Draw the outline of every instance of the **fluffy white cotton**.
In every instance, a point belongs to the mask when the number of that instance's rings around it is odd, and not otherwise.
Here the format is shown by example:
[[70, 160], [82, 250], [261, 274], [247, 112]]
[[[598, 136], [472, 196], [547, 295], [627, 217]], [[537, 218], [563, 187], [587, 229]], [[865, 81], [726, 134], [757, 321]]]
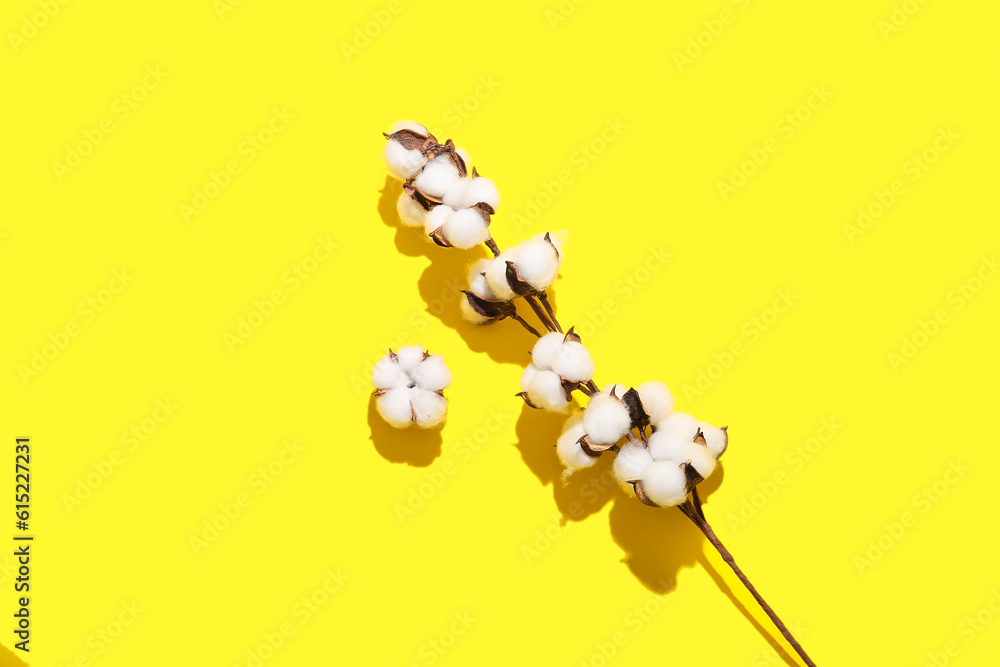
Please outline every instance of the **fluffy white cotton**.
[[593, 377], [594, 369], [594, 362], [589, 352], [580, 342], [568, 341], [561, 344], [557, 350], [552, 363], [552, 370], [570, 382], [585, 382]]
[[717, 464], [715, 456], [711, 454], [707, 447], [698, 443], [692, 443], [691, 447], [688, 449], [686, 458], [700, 475], [704, 478], [709, 477], [715, 469]]
[[476, 209], [465, 208], [453, 212], [444, 223], [444, 235], [448, 242], [455, 247], [462, 249], [471, 248], [491, 238], [487, 222], [481, 213]]
[[597, 459], [586, 454], [578, 442], [580, 438], [586, 434], [583, 425], [582, 415], [576, 414], [569, 419], [565, 425], [562, 433], [558, 439], [556, 445], [557, 456], [564, 467], [563, 479], [578, 470], [590, 467], [596, 463]]
[[557, 352], [562, 345], [565, 336], [561, 333], [555, 332], [550, 332], [539, 338], [534, 345], [531, 352], [532, 356], [532, 363], [539, 368], [547, 370], [552, 370], [552, 366]]
[[469, 275], [468, 279], [470, 291], [477, 296], [484, 300], [493, 301], [498, 300], [486, 279], [485, 273], [490, 263], [490, 260], [483, 258], [473, 263], [469, 269]]
[[411, 130], [425, 136], [431, 135], [425, 126], [413, 120], [398, 120], [393, 123], [388, 133], [389, 134], [393, 134], [399, 130], [406, 129]]
[[446, 205], [437, 205], [427, 212], [424, 222], [424, 231], [428, 235], [444, 225], [454, 211], [455, 210]]
[[699, 426], [698, 420], [688, 413], [673, 411], [661, 420], [653, 422], [657, 430], [675, 430], [682, 435], [693, 440], [697, 433]]
[[397, 362], [400, 368], [403, 372], [408, 373], [421, 362], [426, 351], [422, 345], [401, 346], [396, 353], [397, 357]]
[[462, 192], [461, 206], [466, 207], [472, 207], [481, 202], [488, 204], [494, 209], [498, 209], [500, 199], [499, 192], [492, 180], [484, 177], [475, 177], [465, 183]]
[[464, 200], [464, 194], [467, 187], [472, 181], [468, 178], [460, 178], [451, 184], [447, 192], [443, 195], [442, 199], [443, 203], [457, 210], [465, 207]]
[[531, 380], [540, 369], [533, 363], [529, 363], [522, 374], [520, 381], [520, 387], [522, 391], [527, 392]]
[[474, 309], [469, 302], [469, 300], [464, 294], [460, 300], [460, 312], [464, 319], [475, 324], [484, 324], [491, 321], [491, 319], [483, 315]]
[[439, 391], [449, 387], [453, 376], [440, 354], [432, 354], [418, 364], [408, 374], [412, 382], [422, 388], [433, 391]]
[[374, 364], [372, 372], [372, 382], [376, 389], [388, 389], [400, 386], [406, 386], [409, 380], [406, 374], [401, 370], [396, 362], [387, 354], [381, 358]]
[[538, 370], [531, 378], [526, 389], [528, 397], [532, 404], [542, 409], [554, 411], [561, 411], [570, 403], [562, 386], [561, 378], [552, 371]]
[[622, 384], [607, 384], [602, 388], [601, 393], [610, 396], [613, 390], [616, 397], [621, 398], [628, 391], [628, 387]]
[[516, 255], [509, 250], [505, 250], [498, 256], [489, 261], [485, 277], [490, 288], [499, 300], [508, 301], [513, 300], [517, 295], [510, 287], [506, 275], [507, 268], [506, 261], [513, 261]]
[[411, 401], [416, 417], [416, 423], [418, 427], [427, 428], [435, 426], [443, 422], [446, 416], [447, 400], [442, 396], [429, 390], [416, 387], [411, 389]]
[[705, 439], [708, 451], [717, 459], [726, 449], [728, 442], [728, 433], [723, 429], [704, 422], [699, 422], [698, 424]]
[[517, 257], [515, 261], [518, 275], [523, 281], [528, 283], [536, 290], [541, 291], [550, 287], [557, 277], [560, 261], [554, 248], [545, 240], [535, 238], [518, 245]]
[[427, 163], [412, 184], [425, 195], [434, 198], [442, 198], [455, 183], [461, 178], [457, 168], [447, 154], [442, 154]]
[[641, 384], [636, 388], [643, 408], [654, 424], [662, 421], [673, 411], [674, 399], [669, 389], [663, 382], [651, 381]]
[[389, 173], [398, 180], [405, 181], [416, 176], [425, 162], [425, 156], [417, 149], [406, 150], [399, 141], [388, 139], [385, 144], [383, 155]]
[[376, 406], [377, 410], [384, 420], [396, 428], [407, 428], [412, 422], [412, 416], [410, 396], [410, 389], [402, 387], [392, 389], [376, 398]]
[[668, 461], [653, 461], [644, 468], [639, 478], [641, 480], [643, 489], [650, 500], [660, 506], [674, 506], [682, 503], [687, 499], [686, 486], [686, 476], [678, 464]]
[[424, 208], [405, 192], [400, 195], [397, 204], [397, 212], [403, 224], [410, 227], [419, 227], [423, 226], [427, 213]]
[[629, 481], [638, 479], [644, 469], [653, 459], [648, 450], [639, 442], [631, 442], [622, 447], [615, 458], [612, 471], [616, 479], [628, 495], [634, 495], [633, 488]]
[[598, 394], [591, 397], [584, 413], [584, 423], [585, 429], [593, 443], [599, 445], [612, 445], [630, 429], [631, 421], [627, 408], [619, 399], [603, 394]]
[[658, 430], [649, 437], [648, 442], [649, 451], [654, 459], [658, 461], [668, 460], [679, 463], [687, 459], [690, 446], [694, 446], [693, 437], [687, 437], [681, 431], [673, 429]]

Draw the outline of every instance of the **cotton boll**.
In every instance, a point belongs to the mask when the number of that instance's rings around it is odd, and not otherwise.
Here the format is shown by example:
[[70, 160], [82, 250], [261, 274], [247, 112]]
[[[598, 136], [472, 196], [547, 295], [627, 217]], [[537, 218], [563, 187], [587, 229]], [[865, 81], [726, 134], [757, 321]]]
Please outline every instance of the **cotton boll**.
[[653, 461], [646, 466], [640, 475], [643, 491], [650, 500], [660, 506], [675, 506], [683, 503], [687, 499], [686, 482], [686, 475], [678, 464], [668, 461]]
[[440, 424], [445, 420], [447, 408], [447, 400], [442, 396], [426, 389], [416, 387], [411, 390], [411, 400], [416, 417], [416, 423], [419, 428], [428, 428]]
[[554, 357], [552, 364], [552, 370], [570, 382], [585, 382], [593, 376], [594, 370], [594, 362], [589, 352], [581, 343], [574, 341], [568, 341], [561, 344]]
[[398, 131], [404, 129], [410, 130], [425, 136], [429, 136], [431, 134], [424, 125], [412, 120], [398, 120], [393, 123], [388, 134], [393, 134]]
[[397, 363], [402, 371], [408, 373], [416, 367], [421, 362], [426, 351], [422, 345], [402, 346], [397, 352]]
[[526, 391], [529, 399], [532, 404], [542, 409], [554, 411], [561, 411], [570, 403], [562, 386], [561, 379], [558, 375], [551, 371], [539, 370], [531, 378]]
[[448, 242], [455, 247], [463, 249], [471, 248], [490, 239], [490, 234], [487, 221], [478, 209], [465, 208], [456, 211], [445, 219], [443, 233]]
[[555, 250], [547, 241], [533, 239], [519, 245], [518, 255], [515, 261], [518, 275], [523, 280], [539, 291], [545, 290], [552, 285], [558, 275], [559, 261]]
[[699, 422], [698, 424], [705, 439], [708, 450], [717, 460], [725, 450], [728, 444], [728, 433], [723, 429], [704, 422]]
[[473, 308], [468, 298], [464, 298], [467, 295], [464, 295], [459, 301], [460, 312], [463, 318], [468, 321], [478, 325], [486, 324], [494, 321], [494, 318], [488, 317]]
[[627, 494], [634, 495], [634, 490], [628, 482], [639, 478], [646, 465], [653, 461], [653, 458], [648, 450], [639, 442], [631, 442], [622, 447], [615, 458], [612, 470], [614, 476]]
[[472, 179], [464, 178], [460, 178], [452, 184], [442, 198], [443, 203], [457, 210], [467, 206], [464, 202], [464, 194]]
[[693, 440], [697, 433], [699, 421], [691, 415], [683, 412], [673, 411], [661, 420], [652, 421], [657, 430], [664, 430], [673, 429]]
[[372, 372], [372, 382], [376, 389], [388, 389], [400, 386], [407, 386], [409, 379], [406, 374], [400, 369], [398, 365], [389, 355], [385, 355], [374, 364]]
[[408, 374], [412, 382], [421, 388], [433, 391], [439, 391], [448, 387], [452, 379], [452, 374], [440, 354], [432, 354], [422, 361], [412, 370]]
[[462, 201], [461, 206], [466, 207], [472, 207], [481, 202], [486, 203], [495, 210], [499, 205], [499, 192], [492, 180], [484, 177], [476, 177], [465, 183], [462, 193]]
[[511, 289], [507, 280], [507, 261], [511, 261], [517, 256], [508, 249], [496, 257], [489, 261], [485, 277], [490, 288], [498, 299], [505, 301], [510, 301], [517, 297], [517, 294]]
[[492, 301], [496, 301], [497, 298], [486, 279], [485, 273], [491, 261], [484, 258], [478, 260], [470, 266], [468, 282], [470, 291], [481, 299]]
[[427, 163], [412, 184], [426, 196], [439, 199], [443, 197], [448, 191], [461, 177], [456, 167], [448, 154], [442, 154]]
[[549, 332], [537, 340], [532, 349], [532, 363], [539, 368], [546, 370], [552, 370], [552, 364], [560, 347], [562, 346], [564, 338], [564, 334], [556, 332]]
[[708, 478], [716, 468], [716, 457], [709, 451], [707, 447], [698, 443], [692, 443], [687, 450], [685, 460], [690, 460], [691, 464], [698, 473], [704, 478]]
[[428, 235], [444, 225], [454, 212], [452, 208], [446, 205], [439, 205], [434, 207], [426, 214], [424, 222], [424, 232]]
[[674, 429], [662, 429], [655, 432], [648, 438], [648, 447], [653, 458], [658, 461], [663, 461], [667, 460], [679, 463], [687, 459], [688, 445], [694, 446], [693, 438], [686, 437], [681, 431]]
[[522, 391], [527, 392], [531, 380], [540, 369], [533, 363], [529, 363], [522, 374], [520, 381], [520, 387]]
[[576, 414], [568, 420], [556, 444], [556, 453], [565, 470], [563, 474], [563, 480], [575, 471], [593, 466], [598, 459], [588, 455], [577, 441], [586, 434], [583, 425], [582, 415]]
[[603, 394], [597, 394], [590, 398], [584, 413], [584, 424], [591, 441], [597, 445], [612, 445], [630, 430], [631, 420], [626, 406], [619, 399]]
[[386, 141], [383, 154], [389, 174], [398, 180], [405, 181], [417, 175], [425, 163], [425, 157], [421, 151], [417, 149], [406, 150], [400, 142], [391, 139]]
[[674, 400], [669, 389], [663, 382], [651, 381], [639, 385], [636, 389], [640, 399], [643, 409], [650, 418], [651, 423], [658, 423], [667, 417], [673, 409]]
[[404, 387], [398, 387], [391, 390], [377, 397], [376, 402], [377, 410], [384, 420], [396, 428], [407, 428], [412, 422], [412, 416], [410, 396], [410, 390]]
[[406, 193], [404, 191], [400, 196], [397, 202], [397, 212], [402, 223], [409, 227], [422, 227], [428, 212], [422, 206]]

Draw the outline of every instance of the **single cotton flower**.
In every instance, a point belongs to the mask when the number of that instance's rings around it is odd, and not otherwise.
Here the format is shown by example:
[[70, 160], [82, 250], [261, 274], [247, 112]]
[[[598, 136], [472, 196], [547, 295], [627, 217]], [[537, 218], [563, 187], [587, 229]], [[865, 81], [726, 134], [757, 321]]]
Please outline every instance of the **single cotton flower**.
[[575, 414], [566, 422], [562, 433], [558, 439], [556, 445], [557, 456], [565, 469], [562, 475], [564, 481], [570, 475], [579, 470], [593, 466], [598, 459], [586, 453], [579, 441], [586, 434], [583, 424], [583, 418], [581, 414]]
[[434, 137], [421, 125], [412, 121], [404, 121], [395, 124], [392, 132], [384, 135], [387, 139], [383, 152], [387, 167], [391, 175], [397, 179], [405, 181], [414, 177], [419, 173], [426, 163], [425, 150], [436, 142]]
[[631, 429], [632, 421], [628, 409], [621, 399], [614, 393], [607, 394], [602, 392], [591, 397], [585, 409], [584, 416], [584, 424], [590, 443], [607, 448], [613, 445]]
[[421, 345], [403, 346], [396, 353], [391, 350], [373, 366], [372, 380], [375, 387], [376, 407], [383, 419], [396, 428], [405, 428], [413, 424], [421, 428], [429, 428], [442, 424], [446, 418], [447, 402], [442, 391], [450, 385], [452, 376], [441, 355], [430, 355]]

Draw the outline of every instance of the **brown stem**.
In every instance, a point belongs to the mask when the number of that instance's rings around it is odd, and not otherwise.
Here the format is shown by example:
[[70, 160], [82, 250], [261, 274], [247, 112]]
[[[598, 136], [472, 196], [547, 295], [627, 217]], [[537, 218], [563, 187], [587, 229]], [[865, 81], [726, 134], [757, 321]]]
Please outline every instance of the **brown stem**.
[[516, 313], [510, 316], [517, 321], [529, 332], [537, 337], [541, 337], [541, 334], [533, 327], [524, 320], [521, 316]]
[[549, 332], [553, 332], [557, 331], [554, 323], [549, 320], [545, 312], [535, 299], [532, 294], [528, 294], [523, 297]]
[[549, 317], [555, 326], [557, 331], [562, 334], [563, 330], [555, 316], [554, 311], [547, 298], [545, 291], [541, 291], [536, 294], [543, 305]]
[[683, 504], [678, 507], [703, 533], [709, 541], [717, 550], [782, 634], [793, 648], [809, 667], [817, 667], [774, 611], [765, 601], [743, 572], [736, 564], [733, 557], [716, 535], [704, 516], [696, 489], [693, 489], [690, 498]]
[[484, 243], [488, 247], [495, 257], [499, 256], [501, 252], [493, 238], [492, 237], [487, 239]]

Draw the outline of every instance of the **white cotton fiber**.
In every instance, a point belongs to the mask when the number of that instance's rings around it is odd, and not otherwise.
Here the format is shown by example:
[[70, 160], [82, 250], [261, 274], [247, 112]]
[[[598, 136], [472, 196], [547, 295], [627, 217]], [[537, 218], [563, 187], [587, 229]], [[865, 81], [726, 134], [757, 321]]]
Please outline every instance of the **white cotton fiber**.
[[543, 240], [533, 239], [519, 245], [517, 257], [515, 261], [519, 277], [538, 291], [544, 290], [551, 286], [558, 274], [559, 262], [555, 249], [547, 242]]
[[429, 197], [440, 199], [461, 178], [456, 167], [447, 154], [442, 154], [427, 163], [412, 184], [424, 194]]
[[564, 468], [563, 479], [578, 470], [590, 467], [596, 463], [597, 459], [586, 454], [578, 442], [581, 437], [586, 434], [583, 425], [582, 415], [576, 414], [568, 420], [556, 444], [557, 455]]
[[491, 261], [484, 258], [478, 260], [471, 265], [470, 264], [468, 281], [469, 283], [469, 290], [482, 299], [494, 302], [497, 298], [486, 279], [485, 273]]
[[376, 398], [376, 408], [384, 420], [396, 428], [407, 428], [412, 422], [412, 415], [410, 397], [410, 388], [400, 387], [391, 390], [381, 395]]
[[418, 427], [423, 428], [433, 427], [443, 422], [446, 416], [447, 400], [442, 396], [432, 391], [416, 387], [411, 389], [411, 401], [417, 418], [416, 422]]
[[689, 460], [691, 464], [700, 475], [704, 478], [708, 478], [716, 468], [716, 457], [710, 452], [706, 446], [699, 443], [692, 443], [686, 452], [687, 456], [685, 460]]
[[374, 365], [372, 371], [372, 383], [376, 389], [389, 389], [398, 386], [406, 386], [408, 382], [406, 374], [401, 370], [396, 362], [387, 354], [378, 360]]
[[412, 227], [422, 227], [428, 212], [424, 208], [404, 191], [400, 196], [397, 202], [397, 211], [401, 221], [405, 226]]
[[425, 161], [425, 157], [418, 148], [408, 150], [398, 141], [389, 138], [385, 144], [383, 155], [389, 173], [398, 180], [405, 181], [417, 175]]
[[561, 344], [556, 353], [552, 365], [552, 369], [563, 378], [571, 382], [585, 382], [592, 377], [595, 369], [593, 360], [589, 352], [581, 343], [574, 341], [568, 341]]
[[668, 461], [653, 461], [644, 468], [640, 476], [643, 489], [650, 500], [660, 506], [675, 506], [683, 503], [687, 498], [685, 474], [678, 464]]
[[454, 211], [452, 208], [445, 205], [437, 205], [430, 210], [427, 214], [424, 221], [424, 232], [429, 235], [444, 225]]
[[462, 193], [461, 207], [472, 207], [481, 202], [488, 204], [495, 210], [498, 208], [500, 199], [499, 192], [492, 180], [484, 177], [475, 177], [465, 183]]
[[532, 404], [542, 409], [554, 411], [561, 411], [570, 403], [561, 384], [561, 378], [551, 371], [539, 370], [533, 376], [528, 384], [527, 395]]
[[640, 399], [643, 409], [650, 418], [651, 423], [659, 423], [673, 411], [674, 399], [669, 389], [663, 382], [651, 381], [639, 385], [636, 389]]
[[606, 385], [602, 388], [601, 393], [610, 396], [613, 390], [615, 397], [622, 398], [628, 390], [628, 387], [622, 384], [616, 384], [612, 383]]
[[448, 387], [452, 379], [452, 374], [440, 354], [432, 354], [418, 364], [408, 374], [412, 382], [419, 387], [432, 391], [439, 391]]
[[559, 349], [563, 345], [564, 334], [556, 332], [550, 332], [541, 337], [535, 343], [532, 349], [532, 363], [539, 368], [546, 370], [552, 370], [552, 364]]
[[522, 374], [520, 381], [520, 387], [522, 391], [527, 392], [532, 378], [540, 369], [533, 363], [529, 363]]
[[402, 371], [408, 373], [421, 362], [426, 351], [422, 345], [401, 346], [397, 352], [397, 363]]
[[631, 422], [628, 410], [619, 399], [603, 394], [596, 394], [590, 398], [584, 413], [584, 423], [586, 431], [595, 445], [611, 445], [621, 438], [630, 428]]
[[660, 420], [653, 422], [657, 430], [675, 430], [692, 441], [696, 435], [699, 427], [699, 422], [691, 415], [687, 413], [676, 411], [672, 411], [667, 416]]
[[471, 248], [491, 238], [487, 222], [479, 210], [466, 208], [455, 211], [445, 220], [443, 231], [446, 239], [452, 246], [462, 249]]
[[490, 288], [499, 300], [508, 301], [513, 300], [517, 296], [510, 287], [506, 275], [507, 267], [506, 262], [512, 260], [514, 256], [508, 249], [490, 261], [486, 271], [486, 279]]
[[679, 463], [687, 459], [688, 445], [694, 445], [693, 438], [687, 437], [680, 431], [673, 429], [661, 429], [653, 433], [648, 440], [649, 451], [654, 459], [660, 461], [668, 460]]
[[698, 422], [699, 426], [706, 441], [707, 448], [712, 455], [717, 459], [726, 449], [728, 442], [728, 436], [727, 431], [723, 429], [704, 422]]
[[471, 179], [465, 178], [460, 178], [451, 184], [449, 188], [442, 198], [443, 203], [457, 210], [466, 207], [464, 203], [464, 194], [467, 188], [471, 183]]
[[638, 479], [644, 469], [653, 459], [649, 452], [640, 442], [636, 441], [627, 444], [622, 447], [615, 458], [612, 471], [616, 479], [628, 495], [634, 495], [634, 491], [630, 481]]

